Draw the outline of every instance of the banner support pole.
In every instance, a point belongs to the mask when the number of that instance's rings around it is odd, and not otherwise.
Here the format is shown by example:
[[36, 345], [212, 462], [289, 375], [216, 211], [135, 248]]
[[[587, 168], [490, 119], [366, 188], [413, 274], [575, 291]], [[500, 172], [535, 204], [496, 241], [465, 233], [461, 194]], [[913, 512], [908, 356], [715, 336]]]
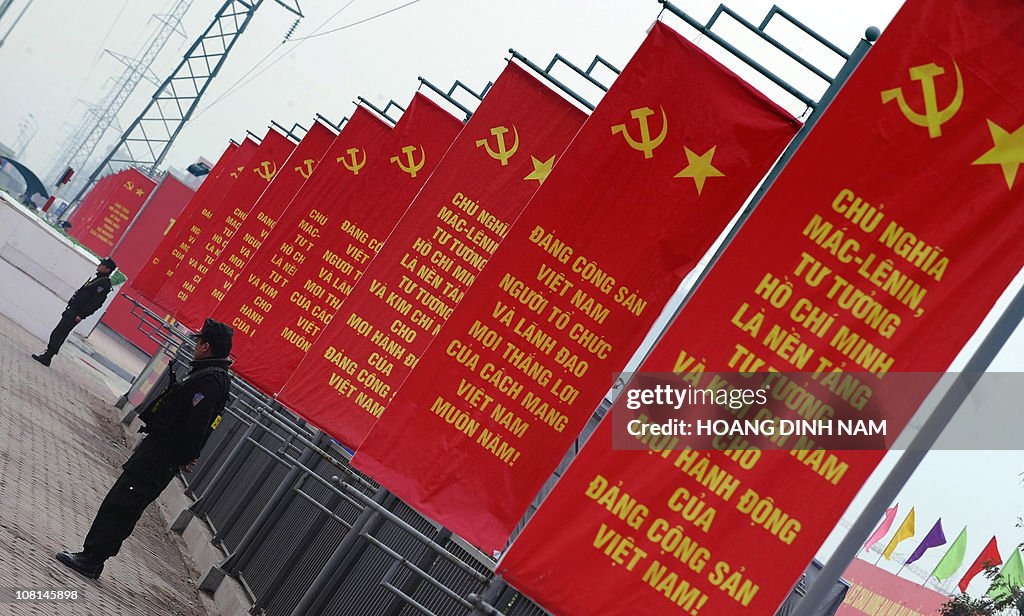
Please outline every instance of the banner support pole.
[[299, 136], [296, 129], [300, 129], [304, 132], [308, 132], [308, 129], [296, 122], [291, 129], [286, 128], [282, 125], [271, 119], [270, 125], [279, 129], [288, 138], [297, 142], [301, 141], [302, 137]]
[[343, 127], [348, 120], [347, 116], [343, 117], [341, 121], [336, 124], [328, 118], [320, 113], [316, 113], [315, 118], [328, 126], [333, 129], [335, 133], [340, 133]]
[[[704, 268], [699, 274], [674, 312], [669, 323], [675, 320], [725, 251], [794, 155], [855, 69], [870, 50], [873, 43], [880, 35], [880, 29], [870, 26], [865, 32], [864, 38], [860, 41], [843, 66], [837, 73], [832, 82], [816, 104], [807, 120], [788, 145], [755, 192], [746, 207], [741, 210], [736, 222], [727, 232], [725, 237]], [[651, 349], [659, 343], [669, 329], [666, 325], [645, 355], [643, 361], [649, 354]]]
[[363, 97], [358, 96], [356, 105], [361, 104], [367, 108], [370, 109], [393, 124], [397, 124], [398, 120], [386, 114], [392, 106], [400, 110], [404, 113], [405, 108], [398, 104], [391, 98], [388, 103], [383, 109], [380, 109], [371, 102]]
[[[465, 114], [467, 122], [474, 112], [455, 99], [450, 92], [446, 92], [442, 89], [419, 75], [418, 80], [422, 86], [424, 86], [446, 100]], [[480, 100], [483, 98], [467, 88], [464, 88]]]
[[496, 574], [491, 580], [487, 587], [481, 595], [471, 594], [466, 599], [474, 605], [474, 610], [467, 616], [504, 616], [506, 615], [494, 606], [498, 603], [502, 593], [509, 586], [504, 581], [501, 576]]
[[924, 422], [919, 431], [828, 560], [792, 616], [813, 616], [816, 607], [825, 601], [829, 591], [846, 569], [871, 531], [875, 520], [883, 513], [909, 479], [1006, 342], [1024, 318], [1024, 287], [1017, 293], [939, 402], [934, 411]]

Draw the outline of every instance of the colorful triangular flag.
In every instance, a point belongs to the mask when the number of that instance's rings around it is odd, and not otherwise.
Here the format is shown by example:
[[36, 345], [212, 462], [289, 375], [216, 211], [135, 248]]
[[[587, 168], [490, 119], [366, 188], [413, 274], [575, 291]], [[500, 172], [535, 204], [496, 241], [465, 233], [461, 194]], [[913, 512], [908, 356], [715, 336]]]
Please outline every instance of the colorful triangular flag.
[[878, 528], [871, 536], [866, 543], [864, 547], [866, 552], [876, 543], [886, 535], [892, 526], [898, 510], [898, 503], [886, 510], [882, 521]]
[[1002, 564], [1002, 559], [999, 553], [996, 538], [993, 536], [965, 574], [958, 584], [959, 589], [965, 593], [970, 583], [977, 574], [984, 570], [986, 566]]
[[944, 545], [946, 541], [941, 523], [941, 518], [939, 518], [915, 550], [911, 554], [904, 563], [904, 566], [911, 564], [920, 558], [928, 549]]
[[1022, 562], [1020, 550], [1015, 548], [1013, 553], [1009, 558], [992, 585], [988, 592], [988, 596], [997, 599], [1001, 599], [1011, 594], [1011, 590], [1024, 586], [1024, 562]]
[[886, 560], [891, 560], [892, 553], [894, 552], [898, 544], [903, 541], [914, 536], [915, 532], [915, 511], [913, 507], [897, 530], [895, 534], [889, 542], [883, 551], [883, 555]]
[[952, 576], [962, 565], [965, 558], [967, 543], [967, 537], [966, 528], [965, 526], [936, 566], [931, 575], [938, 580], [944, 580]]

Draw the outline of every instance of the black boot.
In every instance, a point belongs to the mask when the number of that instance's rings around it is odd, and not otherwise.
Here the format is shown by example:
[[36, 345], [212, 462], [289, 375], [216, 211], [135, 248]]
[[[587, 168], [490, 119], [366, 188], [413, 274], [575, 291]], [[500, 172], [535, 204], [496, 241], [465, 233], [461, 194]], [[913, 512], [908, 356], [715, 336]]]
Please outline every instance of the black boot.
[[32, 356], [33, 359], [43, 365], [49, 367], [51, 364], [51, 360], [54, 354], [47, 350], [43, 353], [38, 355], [34, 354]]
[[57, 560], [66, 566], [91, 579], [98, 579], [103, 569], [103, 561], [95, 558], [83, 552], [73, 553], [62, 551], [56, 555]]

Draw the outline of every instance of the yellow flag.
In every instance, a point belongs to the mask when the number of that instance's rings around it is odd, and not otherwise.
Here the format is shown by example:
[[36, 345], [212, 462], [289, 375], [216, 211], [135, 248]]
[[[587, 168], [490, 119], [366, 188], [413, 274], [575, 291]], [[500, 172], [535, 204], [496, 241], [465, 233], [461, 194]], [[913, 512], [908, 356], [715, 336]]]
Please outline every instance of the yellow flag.
[[884, 550], [883, 555], [886, 560], [890, 560], [893, 553], [900, 542], [914, 536], [915, 532], [915, 513], [914, 508], [912, 508]]

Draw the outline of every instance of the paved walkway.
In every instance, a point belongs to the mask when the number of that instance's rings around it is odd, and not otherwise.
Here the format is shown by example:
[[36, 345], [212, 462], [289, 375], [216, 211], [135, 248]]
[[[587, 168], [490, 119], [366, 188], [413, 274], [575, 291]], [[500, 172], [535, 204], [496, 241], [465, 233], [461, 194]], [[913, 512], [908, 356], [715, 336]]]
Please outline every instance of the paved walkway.
[[[108, 561], [99, 581], [87, 580], [54, 560], [54, 554], [65, 547], [77, 552], [97, 508], [130, 453], [119, 423], [120, 413], [113, 404], [129, 385], [83, 352], [81, 341], [67, 343], [49, 370], [32, 360], [29, 353], [41, 351], [43, 343], [0, 315], [0, 614], [120, 614], [205, 616], [212, 613], [212, 603], [195, 589], [198, 574], [187, 565], [180, 539], [168, 531], [154, 504], [150, 507], [118, 556]], [[21, 602], [13, 600], [13, 589], [77, 589], [79, 598], [76, 602]]]

